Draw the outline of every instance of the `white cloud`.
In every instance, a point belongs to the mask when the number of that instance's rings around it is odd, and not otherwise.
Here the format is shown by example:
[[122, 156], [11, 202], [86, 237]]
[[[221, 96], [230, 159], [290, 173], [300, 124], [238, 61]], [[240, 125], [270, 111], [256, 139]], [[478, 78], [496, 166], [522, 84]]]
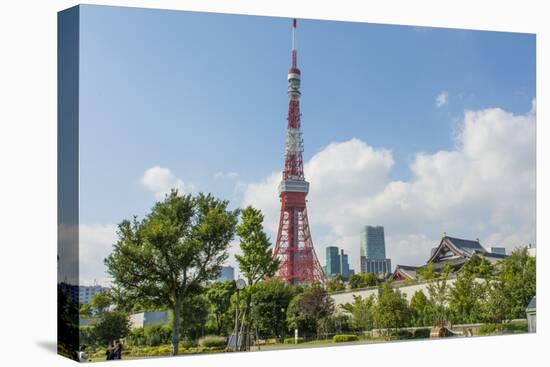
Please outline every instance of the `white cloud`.
[[117, 241], [117, 226], [112, 224], [96, 224], [94, 225], [79, 225], [79, 270], [80, 284], [88, 285], [94, 282], [104, 285], [109, 284], [108, 276], [105, 272], [104, 259], [111, 253], [113, 244]]
[[235, 172], [218, 172], [213, 176], [217, 179], [238, 180], [239, 175]]
[[[394, 162], [390, 151], [373, 147], [357, 139], [330, 144], [312, 157], [305, 165], [306, 178], [311, 184], [308, 199], [308, 210], [312, 233], [318, 256], [324, 261], [324, 247], [330, 244], [338, 244], [350, 254], [350, 265], [357, 269], [359, 260], [359, 230], [366, 224], [385, 225], [387, 254], [392, 260], [392, 264], [421, 264], [428, 258], [430, 248], [437, 245], [442, 233], [472, 239], [479, 238], [486, 247], [497, 245], [511, 248], [534, 241], [535, 229], [535, 107], [526, 115], [515, 115], [498, 108], [465, 112], [459, 133], [456, 137], [456, 149], [431, 153], [418, 153], [410, 166], [413, 177], [407, 181], [393, 181], [388, 178]], [[280, 206], [277, 189], [281, 176], [278, 171], [259, 182], [246, 184], [243, 188], [243, 204], [251, 204], [263, 210], [266, 220], [266, 227], [273, 234], [277, 229]]]
[[145, 188], [153, 193], [155, 198], [158, 200], [162, 199], [172, 189], [177, 189], [180, 194], [188, 193], [194, 190], [194, 186], [190, 183], [186, 183], [173, 174], [169, 169], [158, 166], [154, 166], [146, 170], [140, 180], [140, 181]]
[[444, 91], [437, 96], [435, 102], [437, 107], [440, 107], [448, 103], [448, 92]]

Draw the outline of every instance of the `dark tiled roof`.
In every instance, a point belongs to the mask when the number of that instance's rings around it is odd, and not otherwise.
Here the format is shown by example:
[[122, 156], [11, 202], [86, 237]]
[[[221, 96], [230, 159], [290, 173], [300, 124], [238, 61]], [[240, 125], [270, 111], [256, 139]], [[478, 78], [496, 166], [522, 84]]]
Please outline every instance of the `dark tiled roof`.
[[466, 240], [447, 236], [446, 239], [450, 241], [453, 245], [460, 249], [464, 250], [471, 253], [471, 252], [476, 251], [483, 252], [483, 253], [487, 252], [481, 245], [478, 241]]
[[416, 271], [416, 270], [421, 268], [421, 266], [417, 266], [401, 265], [397, 265], [397, 268], [401, 268], [400, 269], [412, 271], [412, 270]]

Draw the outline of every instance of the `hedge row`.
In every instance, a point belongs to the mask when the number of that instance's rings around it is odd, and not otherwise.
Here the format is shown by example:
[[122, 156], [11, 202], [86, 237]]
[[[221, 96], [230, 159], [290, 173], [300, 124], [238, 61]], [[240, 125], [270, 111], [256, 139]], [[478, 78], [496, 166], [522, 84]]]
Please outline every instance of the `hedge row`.
[[358, 341], [358, 337], [357, 335], [349, 334], [338, 334], [333, 336], [333, 342], [337, 343], [344, 342]]

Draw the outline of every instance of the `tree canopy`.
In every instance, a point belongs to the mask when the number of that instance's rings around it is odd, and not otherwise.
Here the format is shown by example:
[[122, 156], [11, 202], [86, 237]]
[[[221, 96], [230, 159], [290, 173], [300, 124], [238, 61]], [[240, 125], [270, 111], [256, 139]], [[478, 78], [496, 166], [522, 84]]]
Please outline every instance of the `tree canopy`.
[[125, 298], [151, 306], [172, 308], [174, 314], [172, 346], [174, 355], [178, 352], [181, 307], [186, 298], [196, 294], [206, 282], [214, 279], [219, 275], [222, 265], [228, 256], [227, 249], [234, 236], [237, 221], [238, 211], [228, 210], [228, 202], [217, 199], [211, 195], [199, 194], [194, 197], [190, 195], [179, 195], [175, 189], [161, 201], [156, 203], [145, 219], [138, 221], [135, 217], [131, 220], [124, 220], [118, 227], [118, 239], [111, 254], [106, 258], [105, 263], [118, 291]]

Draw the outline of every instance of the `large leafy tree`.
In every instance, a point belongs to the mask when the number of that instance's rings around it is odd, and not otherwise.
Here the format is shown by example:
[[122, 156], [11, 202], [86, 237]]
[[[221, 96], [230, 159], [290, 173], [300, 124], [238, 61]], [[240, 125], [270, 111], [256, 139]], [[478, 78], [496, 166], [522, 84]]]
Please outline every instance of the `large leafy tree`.
[[228, 312], [231, 304], [231, 298], [235, 291], [235, 283], [232, 281], [224, 281], [222, 282], [214, 282], [206, 289], [206, 298], [209, 304], [210, 314], [213, 321], [216, 332], [219, 335], [228, 331], [231, 316]]
[[240, 239], [240, 248], [243, 255], [235, 255], [240, 271], [246, 279], [248, 287], [245, 291], [245, 309], [242, 315], [243, 322], [241, 323], [245, 335], [249, 335], [251, 324], [251, 304], [254, 287], [260, 280], [273, 276], [277, 270], [279, 265], [278, 259], [273, 257], [272, 248], [270, 241], [264, 230], [263, 225], [264, 217], [260, 210], [249, 206], [242, 210], [241, 217], [241, 221], [237, 228], [236, 232]]
[[432, 326], [434, 321], [435, 316], [434, 311], [434, 306], [433, 304], [424, 293], [425, 292], [419, 290], [415, 292], [410, 302], [411, 320], [411, 324], [415, 326]]
[[252, 317], [253, 323], [257, 326], [259, 334], [265, 337], [275, 336], [276, 337], [284, 337], [287, 331], [286, 318], [286, 311], [291, 300], [295, 292], [293, 288], [285, 282], [278, 279], [270, 279], [257, 283], [254, 288], [252, 294]]
[[529, 256], [526, 248], [520, 248], [513, 251], [511, 254], [501, 261], [498, 267], [498, 272], [489, 290], [488, 301], [484, 308], [484, 313], [487, 319], [494, 322], [499, 321], [525, 317], [525, 309], [531, 299], [536, 293], [536, 261], [534, 257]]
[[259, 281], [267, 277], [273, 276], [277, 270], [279, 265], [279, 260], [273, 257], [271, 243], [264, 230], [263, 225], [264, 217], [260, 210], [248, 206], [241, 212], [241, 222], [237, 227], [237, 234], [240, 239], [240, 248], [243, 255], [234, 255], [239, 265], [239, 269], [246, 279], [249, 286], [253, 286]]
[[297, 329], [305, 334], [310, 333], [315, 333], [318, 338], [321, 324], [322, 326], [323, 319], [331, 315], [334, 311], [334, 302], [325, 289], [320, 285], [315, 283], [293, 298], [290, 303], [287, 312], [287, 321], [290, 328]]
[[428, 289], [429, 298], [434, 307], [434, 322], [437, 324], [444, 324], [447, 320], [447, 305], [450, 288], [449, 279], [452, 269], [449, 264], [445, 264], [443, 268], [440, 272], [436, 272], [433, 267], [433, 263], [428, 265], [420, 271], [421, 278], [428, 282], [427, 291]]
[[380, 280], [378, 279], [376, 275], [370, 272], [361, 272], [353, 275], [349, 278], [349, 285], [350, 289], [355, 289], [376, 286], [380, 284]]
[[380, 328], [394, 330], [407, 326], [410, 320], [410, 312], [407, 301], [403, 295], [399, 291], [394, 289], [389, 283], [385, 283], [382, 287], [375, 309], [374, 317], [375, 325]]
[[[449, 296], [448, 300], [450, 315], [454, 323], [473, 323], [482, 321], [481, 313], [483, 304], [487, 297], [488, 281], [493, 272], [493, 266], [485, 259], [475, 254], [464, 264], [457, 276], [456, 280], [449, 291]], [[486, 277], [487, 281], [481, 279]]]
[[129, 333], [130, 329], [130, 322], [127, 314], [119, 311], [115, 311], [111, 312], [104, 312], [94, 328], [94, 333], [99, 342], [106, 344], [110, 343], [112, 341], [126, 337]]
[[173, 354], [177, 354], [180, 337], [182, 306], [186, 300], [196, 294], [207, 281], [215, 279], [219, 275], [222, 265], [228, 256], [227, 249], [234, 236], [238, 212], [228, 210], [228, 202], [217, 199], [210, 195], [200, 194], [194, 197], [190, 195], [179, 196], [176, 190], [172, 190], [163, 201], [157, 202], [144, 220], [124, 220], [118, 227], [118, 239], [111, 254], [106, 258], [105, 263], [117, 289], [115, 293], [124, 298], [130, 303], [133, 301], [147, 307], [169, 307], [173, 312], [172, 341]]

